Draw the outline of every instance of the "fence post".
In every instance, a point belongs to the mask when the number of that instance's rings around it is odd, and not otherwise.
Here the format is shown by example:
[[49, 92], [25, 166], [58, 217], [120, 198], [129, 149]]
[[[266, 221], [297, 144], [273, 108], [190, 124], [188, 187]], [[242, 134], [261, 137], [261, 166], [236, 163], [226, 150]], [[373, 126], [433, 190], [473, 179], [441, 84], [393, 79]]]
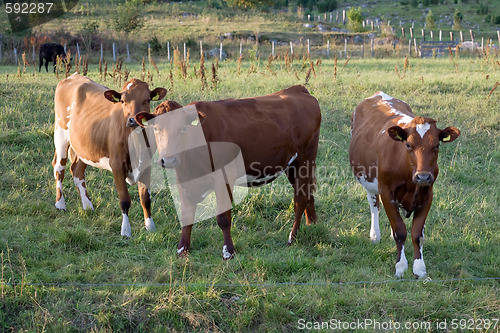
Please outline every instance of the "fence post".
[[113, 52], [113, 60], [115, 63], [116, 59], [116, 54], [115, 43], [112, 44]]
[[17, 52], [17, 48], [14, 48], [14, 56], [15, 64], [18, 65], [18, 59]]
[[410, 30], [410, 39], [413, 39], [414, 38], [413, 33], [413, 27], [411, 27]]
[[183, 43], [183, 58], [185, 62], [187, 57], [186, 50], [186, 43]]
[[149, 62], [151, 58], [151, 50], [150, 43], [148, 43], [148, 58]]
[[402, 38], [405, 39], [405, 30], [403, 26], [401, 29], [402, 34]]
[[309, 57], [310, 55], [310, 39], [307, 39], [307, 51]]
[[347, 38], [345, 38], [344, 49], [344, 53], [346, 59], [347, 57]]
[[500, 46], [500, 30], [497, 30], [497, 35], [499, 43]]
[[421, 29], [422, 39], [422, 41], [425, 41], [425, 33], [424, 29]]
[[222, 60], [223, 45], [222, 41], [220, 44], [220, 52], [219, 59]]
[[64, 45], [64, 49], [65, 53], [67, 52], [66, 48], [67, 49], [66, 47], [66, 42]]
[[202, 56], [203, 58], [203, 44], [201, 40], [200, 39], [199, 45], [200, 43], [200, 60]]
[[327, 58], [331, 57], [330, 56], [330, 40], [327, 40]]
[[409, 39], [408, 54], [409, 57], [411, 57], [411, 47], [412, 41], [413, 40]]
[[414, 44], [415, 52], [417, 58], [419, 57], [417, 45], [416, 38], [413, 39]]
[[431, 41], [434, 41], [434, 35], [432, 30], [430, 30], [430, 35]]
[[170, 55], [170, 43], [168, 40], [167, 45], [167, 58], [170, 63], [171, 56]]
[[371, 38], [371, 56], [373, 59], [374, 55], [374, 38]]
[[342, 24], [345, 25], [346, 23], [346, 12], [347, 11], [343, 10], [342, 17]]
[[243, 52], [243, 43], [241, 39], [240, 42], [240, 48], [239, 55], [241, 56]]
[[275, 43], [276, 42], [272, 41], [272, 57], [276, 56], [275, 55]]
[[310, 21], [310, 16], [312, 15], [308, 14], [307, 22], [308, 21]]
[[129, 44], [126, 44], [127, 57], [126, 61], [129, 62], [131, 61], [129, 48]]
[[462, 44], [464, 42], [463, 33], [464, 32], [460, 31], [460, 40]]
[[474, 40], [475, 42], [473, 31], [474, 30], [470, 29], [470, 34], [472, 42], [473, 46], [474, 44]]
[[32, 48], [32, 60], [34, 63], [35, 59], [35, 46], [33, 43]]
[[440, 30], [439, 33], [439, 41], [442, 41], [442, 30]]
[[450, 31], [450, 41], [453, 41], [453, 31]]
[[374, 31], [374, 23], [375, 22], [371, 21], [371, 31]]
[[77, 56], [79, 60], [80, 58], [80, 54], [79, 45], [80, 44], [76, 43], [77, 51]]
[[295, 54], [294, 53], [293, 48], [293, 43], [291, 40], [290, 43], [291, 55]]
[[101, 42], [100, 47], [100, 59], [102, 63], [103, 57], [103, 45]]

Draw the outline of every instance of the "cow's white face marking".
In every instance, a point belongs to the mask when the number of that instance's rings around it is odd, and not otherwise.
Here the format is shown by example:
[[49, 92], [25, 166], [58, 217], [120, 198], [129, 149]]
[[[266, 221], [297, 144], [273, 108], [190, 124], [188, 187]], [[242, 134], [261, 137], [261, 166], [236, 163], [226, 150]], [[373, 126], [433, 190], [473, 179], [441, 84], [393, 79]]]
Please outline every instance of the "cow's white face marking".
[[76, 177], [74, 177], [74, 182], [79, 191], [82, 203], [82, 207], [84, 210], [91, 209], [89, 210], [94, 210], [93, 206], [90, 200], [87, 195], [86, 190], [86, 189], [83, 185], [85, 181], [84, 179], [80, 179]]
[[128, 91], [130, 88], [133, 84], [133, 82], [132, 82], [128, 84], [126, 88]]
[[381, 91], [371, 97], [372, 98], [379, 96], [381, 97], [383, 101], [389, 101], [393, 99], [394, 98], [390, 96]]
[[396, 263], [396, 271], [395, 276], [399, 278], [401, 278], [408, 267], [408, 263], [404, 252], [405, 249], [404, 244], [402, 247], [400, 260]]
[[431, 125], [428, 123], [423, 123], [425, 124], [417, 124], [416, 126], [416, 130], [423, 140], [425, 133], [431, 128]]
[[223, 248], [223, 259], [230, 259], [232, 255], [231, 254], [227, 249], [227, 245], [224, 245]]
[[127, 237], [130, 238], [131, 236], [131, 228], [127, 214], [123, 213], [122, 214], [122, 221], [121, 232], [121, 236]]
[[150, 217], [145, 220], [145, 226], [148, 232], [154, 232], [156, 230], [155, 225], [153, 221], [152, 217]]

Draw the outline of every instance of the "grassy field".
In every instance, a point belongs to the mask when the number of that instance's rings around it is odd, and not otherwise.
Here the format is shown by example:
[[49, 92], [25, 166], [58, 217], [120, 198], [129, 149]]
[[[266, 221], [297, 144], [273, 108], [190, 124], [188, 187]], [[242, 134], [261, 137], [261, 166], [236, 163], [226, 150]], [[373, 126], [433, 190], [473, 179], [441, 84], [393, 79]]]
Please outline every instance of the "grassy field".
[[[154, 85], [169, 88], [167, 98], [181, 103], [267, 94], [307, 80], [307, 88], [318, 99], [322, 112], [317, 200], [318, 224], [300, 228], [297, 242], [289, 248], [286, 243], [293, 217], [292, 192], [283, 176], [267, 187], [251, 190], [247, 198], [233, 210], [233, 232], [237, 257], [229, 262], [221, 259], [222, 233], [213, 219], [194, 225], [190, 258], [178, 259], [175, 251], [181, 228], [168, 191], [153, 192], [153, 214], [157, 227], [156, 234], [145, 231], [136, 187], [130, 187], [132, 238], [119, 237], [121, 216], [111, 173], [93, 168], [87, 169], [87, 187], [96, 211], [84, 212], [68, 171], [64, 186], [68, 212], [59, 212], [54, 208], [55, 188], [51, 163], [53, 155], [53, 95], [57, 80], [53, 74], [35, 73], [31, 67], [20, 76], [16, 67], [0, 66], [0, 198], [0, 330], [11, 332], [106, 332], [137, 331], [149, 332], [180, 331], [213, 332], [266, 331], [289, 332], [314, 327], [314, 322], [347, 323], [369, 319], [387, 326], [364, 327], [371, 331], [423, 332], [462, 331], [463, 326], [452, 327], [452, 320], [478, 321], [500, 317], [499, 280], [474, 280], [476, 278], [500, 278], [500, 214], [499, 88], [488, 95], [500, 77], [498, 59], [456, 59], [456, 68], [450, 59], [410, 59], [410, 67], [403, 68], [403, 59], [354, 59], [338, 62], [335, 72], [333, 60], [324, 61], [307, 77], [309, 64], [295, 59], [289, 72], [282, 59], [271, 62], [243, 61], [239, 75], [236, 61], [219, 63], [218, 84], [202, 91], [191, 62], [184, 79], [176, 66], [158, 62], [159, 76], [152, 67]], [[410, 269], [401, 281], [394, 277], [396, 251], [385, 212], [381, 212], [382, 243], [374, 245], [369, 242], [370, 213], [365, 193], [349, 171], [348, 152], [351, 111], [359, 102], [379, 90], [407, 102], [416, 114], [437, 118], [439, 127], [456, 126], [463, 132], [457, 141], [442, 147], [439, 159], [440, 170], [432, 208], [427, 221], [424, 251], [429, 281], [415, 281]], [[96, 65], [91, 65], [87, 76], [116, 90], [121, 86], [111, 78], [102, 83]], [[132, 65], [130, 77], [141, 77], [141, 67]], [[496, 332], [499, 328], [486, 330], [483, 325], [475, 332]], [[364, 331], [359, 327], [351, 327], [343, 331]], [[386, 329], [398, 322], [402, 328]], [[407, 330], [406, 323], [415, 324]]]

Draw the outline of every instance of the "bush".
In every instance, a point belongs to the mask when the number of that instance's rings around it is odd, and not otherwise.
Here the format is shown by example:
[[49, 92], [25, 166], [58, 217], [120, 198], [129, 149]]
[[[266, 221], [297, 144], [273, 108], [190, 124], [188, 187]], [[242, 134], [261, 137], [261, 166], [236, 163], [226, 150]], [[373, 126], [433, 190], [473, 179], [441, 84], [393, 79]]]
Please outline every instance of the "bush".
[[117, 9], [117, 13], [114, 20], [114, 24], [115, 30], [119, 32], [122, 31], [128, 33], [143, 26], [142, 21], [140, 17], [141, 0], [128, 0], [123, 4], [119, 4]]
[[426, 16], [426, 27], [429, 29], [433, 29], [435, 26], [435, 20], [433, 15], [432, 10], [429, 10], [429, 11]]
[[151, 51], [157, 53], [161, 51], [162, 47], [160, 42], [157, 36], [155, 34], [148, 42], [151, 48]]
[[362, 23], [364, 19], [362, 13], [361, 7], [356, 7], [358, 8], [352, 7], [354, 8], [350, 8], [347, 12], [346, 15], [348, 19], [348, 29], [354, 32], [361, 32], [364, 30], [362, 26]]

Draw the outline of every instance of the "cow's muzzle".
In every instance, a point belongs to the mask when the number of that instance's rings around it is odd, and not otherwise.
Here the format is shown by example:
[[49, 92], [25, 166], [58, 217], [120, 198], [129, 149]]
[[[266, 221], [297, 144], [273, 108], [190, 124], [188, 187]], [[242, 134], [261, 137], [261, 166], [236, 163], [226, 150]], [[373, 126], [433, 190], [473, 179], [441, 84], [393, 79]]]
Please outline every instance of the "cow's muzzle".
[[434, 176], [432, 173], [428, 172], [418, 172], [414, 174], [413, 178], [413, 182], [418, 185], [423, 186], [427, 186], [431, 185], [434, 181]]
[[165, 158], [161, 158], [160, 160], [160, 163], [163, 168], [172, 168], [176, 167], [179, 163], [179, 161], [174, 157], [169, 157]]
[[131, 127], [133, 128], [138, 126], [139, 125], [133, 117], [129, 117], [127, 121], [127, 127]]

